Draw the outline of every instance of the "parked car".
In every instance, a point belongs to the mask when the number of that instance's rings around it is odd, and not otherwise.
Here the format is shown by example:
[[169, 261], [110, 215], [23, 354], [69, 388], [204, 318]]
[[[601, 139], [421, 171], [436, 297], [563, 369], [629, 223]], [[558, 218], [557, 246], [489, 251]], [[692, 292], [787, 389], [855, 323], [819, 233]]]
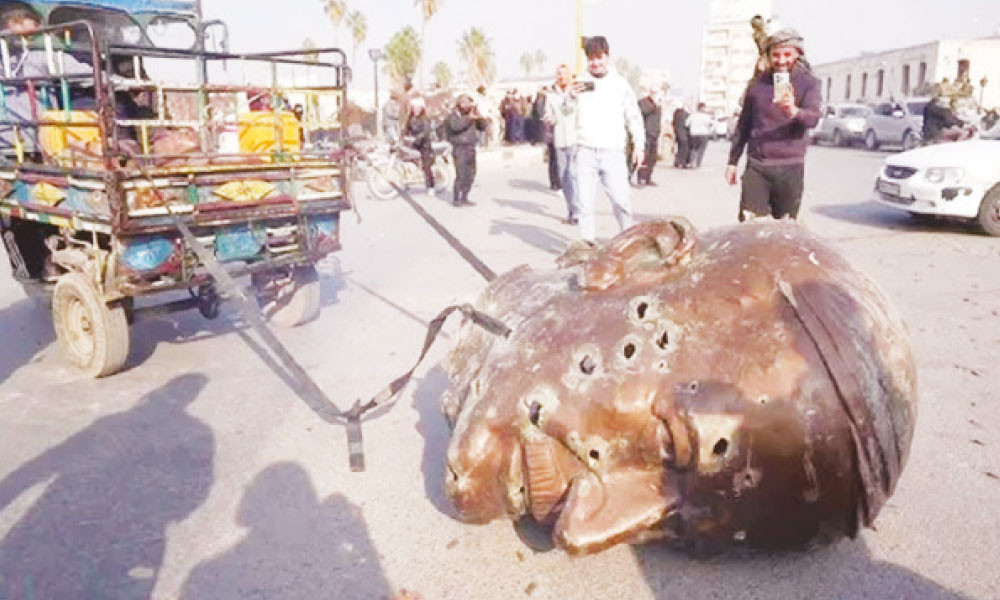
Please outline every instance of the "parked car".
[[817, 142], [826, 142], [838, 146], [846, 146], [860, 142], [864, 139], [867, 117], [872, 112], [868, 106], [860, 104], [840, 104], [826, 107], [820, 122], [813, 131], [813, 140]]
[[879, 203], [906, 211], [918, 217], [939, 215], [974, 220], [989, 235], [1000, 236], [1000, 124], [996, 124], [978, 139], [932, 145], [887, 157], [875, 185], [875, 198]]
[[725, 115], [721, 115], [716, 117], [714, 121], [713, 139], [718, 140], [728, 139], [729, 117]]
[[898, 101], [884, 102], [875, 105], [866, 120], [864, 139], [865, 147], [870, 150], [877, 150], [882, 144], [892, 144], [901, 146], [906, 151], [916, 147], [921, 140], [924, 108], [928, 102], [928, 98], [913, 98]]

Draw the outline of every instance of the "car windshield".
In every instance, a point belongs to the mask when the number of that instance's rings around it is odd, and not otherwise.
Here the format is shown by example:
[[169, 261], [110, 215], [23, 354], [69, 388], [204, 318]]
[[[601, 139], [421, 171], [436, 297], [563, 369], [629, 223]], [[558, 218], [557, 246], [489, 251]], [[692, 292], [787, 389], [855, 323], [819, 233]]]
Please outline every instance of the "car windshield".
[[924, 110], [928, 102], [910, 102], [908, 104], [909, 112], [914, 115], [923, 115]]
[[847, 107], [842, 109], [841, 116], [846, 117], [861, 117], [865, 116], [865, 109], [860, 107]]

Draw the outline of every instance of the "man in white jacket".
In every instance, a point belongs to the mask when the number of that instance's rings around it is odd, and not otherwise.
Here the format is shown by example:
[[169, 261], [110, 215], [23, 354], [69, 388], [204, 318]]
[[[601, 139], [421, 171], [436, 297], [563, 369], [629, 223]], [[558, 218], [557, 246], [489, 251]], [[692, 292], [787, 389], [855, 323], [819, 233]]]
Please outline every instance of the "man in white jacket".
[[[645, 135], [643, 122], [634, 92], [628, 82], [609, 66], [609, 44], [603, 36], [587, 38], [585, 45], [589, 76], [584, 76], [571, 88], [577, 103], [576, 156], [578, 214], [581, 237], [584, 241], [593, 242], [595, 238], [594, 198], [598, 181], [609, 197], [617, 220], [621, 229], [626, 229], [633, 224], [630, 199], [630, 189], [625, 152], [627, 130], [634, 140], [643, 140]], [[644, 147], [640, 156], [636, 153], [634, 162], [645, 163]]]
[[555, 159], [558, 176], [567, 205], [567, 216], [564, 223], [572, 225], [578, 223], [578, 208], [576, 198], [576, 169], [575, 165], [577, 116], [575, 98], [572, 94], [573, 77], [568, 66], [560, 65], [557, 70], [557, 78], [546, 104], [545, 122], [553, 128], [553, 145], [555, 149]]

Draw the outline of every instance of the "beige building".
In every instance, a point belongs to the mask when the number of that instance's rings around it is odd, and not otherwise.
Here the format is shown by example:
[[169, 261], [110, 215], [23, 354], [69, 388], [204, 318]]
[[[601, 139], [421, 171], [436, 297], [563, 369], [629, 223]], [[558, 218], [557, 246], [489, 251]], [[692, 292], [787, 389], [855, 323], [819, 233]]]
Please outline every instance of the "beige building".
[[[941, 40], [906, 48], [876, 53], [866, 53], [861, 56], [813, 66], [814, 72], [821, 82], [824, 101], [828, 103], [885, 101], [895, 98], [928, 94], [932, 85], [946, 78], [953, 83], [962, 69], [968, 72], [975, 100], [988, 108], [1000, 107], [1000, 36], [968, 40]], [[986, 85], [982, 86], [984, 77]]]
[[699, 99], [706, 104], [709, 111], [718, 114], [730, 114], [737, 109], [742, 93], [753, 74], [758, 52], [752, 37], [753, 31], [748, 21], [755, 15], [760, 15], [766, 19], [773, 15], [772, 0], [711, 0], [709, 21], [703, 29], [701, 78], [699, 84]]

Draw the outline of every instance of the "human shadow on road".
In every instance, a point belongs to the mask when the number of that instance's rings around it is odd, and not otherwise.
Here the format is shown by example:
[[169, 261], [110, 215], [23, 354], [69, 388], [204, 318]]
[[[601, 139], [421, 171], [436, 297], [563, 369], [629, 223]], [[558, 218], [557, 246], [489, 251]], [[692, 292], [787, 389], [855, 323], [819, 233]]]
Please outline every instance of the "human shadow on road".
[[534, 225], [529, 225], [500, 220], [493, 220], [489, 230], [489, 235], [510, 235], [519, 239], [529, 245], [556, 256], [561, 255], [566, 249], [572, 239], [568, 237]]
[[420, 381], [413, 394], [413, 406], [419, 417], [416, 428], [424, 440], [421, 468], [424, 479], [425, 492], [427, 497], [438, 511], [451, 517], [456, 517], [456, 513], [448, 501], [443, 486], [446, 468], [446, 454], [451, 432], [441, 409], [440, 398], [450, 383], [442, 366], [438, 365], [428, 371]]
[[[522, 200], [514, 200], [502, 198], [494, 198], [493, 201], [498, 205], [505, 208], [510, 208], [531, 214], [562, 222], [562, 217], [550, 213], [542, 203]], [[561, 205], [561, 210], [565, 213], [565, 201]], [[554, 209], [558, 212], [559, 206]]]
[[975, 234], [977, 230], [973, 225], [959, 220], [918, 215], [913, 215], [909, 213], [884, 207], [874, 202], [863, 202], [854, 204], [826, 205], [813, 207], [811, 211], [830, 218], [858, 225], [863, 225], [901, 232], [908, 231], [917, 232]]
[[[507, 184], [511, 187], [515, 189], [540, 192], [550, 192], [551, 190], [547, 182], [541, 179], [537, 180], [530, 180], [513, 178], [507, 180]], [[545, 176], [543, 172], [540, 171], [541, 176]], [[543, 165], [543, 169], [548, 167]]]
[[0, 513], [26, 493], [41, 493], [0, 544], [0, 598], [33, 600], [47, 598], [148, 598], [154, 588], [164, 555], [166, 528], [193, 512], [207, 497], [213, 478], [214, 439], [209, 427], [186, 412], [188, 405], [198, 397], [208, 380], [201, 373], [180, 375], [141, 398], [133, 409], [101, 418], [64, 442], [17, 468], [0, 483]]
[[41, 302], [32, 298], [22, 298], [5, 307], [0, 310], [0, 326], [2, 326], [2, 348], [0, 348], [0, 384], [16, 371], [33, 360], [39, 352], [51, 344], [55, 338], [50, 312]]
[[305, 470], [296, 463], [282, 462], [271, 465], [258, 474], [245, 493], [238, 514], [238, 524], [248, 529], [246, 536], [233, 547], [194, 568], [184, 585], [181, 597], [185, 600], [214, 600], [258, 598], [295, 598], [382, 599], [391, 597], [391, 589], [381, 569], [378, 553], [369, 537], [361, 509], [339, 494], [323, 499], [319, 498]]
[[862, 541], [844, 541], [812, 552], [794, 553], [753, 553], [725, 555], [710, 559], [694, 559], [667, 546], [652, 544], [633, 548], [638, 564], [655, 598], [828, 598], [837, 600], [899, 598], [920, 598], [924, 600], [961, 600], [965, 597], [903, 567], [875, 559]]

